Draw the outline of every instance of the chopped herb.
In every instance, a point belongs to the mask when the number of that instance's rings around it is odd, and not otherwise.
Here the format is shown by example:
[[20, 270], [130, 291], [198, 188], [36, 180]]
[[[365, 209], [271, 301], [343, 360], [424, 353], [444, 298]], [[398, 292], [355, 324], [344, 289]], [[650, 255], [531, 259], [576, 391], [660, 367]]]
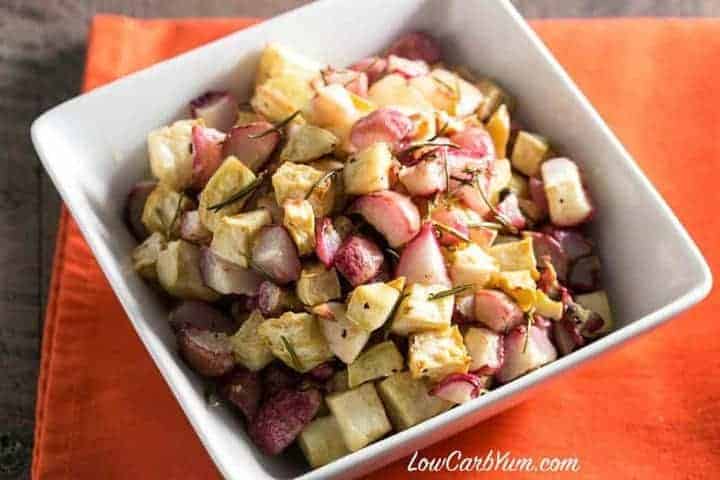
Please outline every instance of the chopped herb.
[[465, 284], [445, 290], [429, 294], [428, 297], [428, 301], [431, 301], [464, 292], [469, 289], [475, 286], [472, 284]]
[[297, 116], [302, 112], [300, 110], [296, 110], [296, 111], [270, 128], [258, 134], [252, 134], [247, 136], [247, 138], [252, 139], [258, 139], [268, 135], [274, 132], [277, 132], [282, 135], [282, 128], [288, 124]]
[[432, 222], [435, 227], [440, 230], [453, 236], [454, 236], [462, 241], [466, 242], [470, 242], [470, 238], [461, 232], [454, 228], [434, 220]]
[[237, 192], [233, 194], [228, 198], [216, 204], [209, 206], [208, 210], [216, 212], [225, 207], [240, 200], [258, 188], [263, 182], [267, 172], [264, 171], [251, 182]]
[[301, 363], [292, 345], [288, 339], [284, 335], [280, 337], [286, 351], [287, 351], [296, 370], [301, 371], [302, 367]]
[[531, 328], [535, 311], [534, 307], [533, 307], [526, 313], [527, 321], [524, 344], [523, 346], [522, 353], [525, 353], [529, 342], [530, 328]]
[[501, 224], [509, 231], [513, 234], [518, 234], [519, 230], [515, 227], [507, 217], [496, 209], [491, 203], [476, 178], [476, 188], [480, 194], [482, 199], [486, 204], [496, 220]]
[[315, 182], [313, 184], [308, 191], [305, 196], [305, 200], [308, 200], [312, 195], [317, 187], [322, 183], [329, 179], [342, 170], [342, 166], [341, 168], [333, 169], [327, 172], [322, 176]]

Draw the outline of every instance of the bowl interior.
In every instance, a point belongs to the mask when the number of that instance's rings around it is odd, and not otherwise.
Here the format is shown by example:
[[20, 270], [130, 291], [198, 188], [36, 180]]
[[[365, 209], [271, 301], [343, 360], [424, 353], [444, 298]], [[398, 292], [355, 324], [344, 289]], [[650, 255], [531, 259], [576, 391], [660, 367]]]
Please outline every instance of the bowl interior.
[[[599, 246], [607, 285], [620, 329], [670, 304], [707, 282], [707, 267], [679, 223], [604, 124], [557, 65], [553, 63], [508, 2], [501, 0], [398, 1], [368, 0], [363, 2], [325, 0], [281, 16], [62, 104], [35, 121], [32, 138], [45, 165], [88, 240], [138, 332], [216, 462], [228, 478], [286, 478], [306, 471], [298, 452], [276, 458], [265, 457], [248, 445], [242, 426], [231, 412], [205, 407], [201, 383], [184, 366], [175, 353], [175, 343], [166, 321], [166, 310], [161, 301], [132, 271], [129, 257], [135, 243], [122, 221], [122, 208], [131, 184], [148, 175], [145, 139], [148, 131], [188, 115], [187, 101], [211, 89], [230, 89], [241, 98], [248, 98], [260, 50], [269, 41], [284, 42], [307, 55], [340, 66], [381, 50], [403, 31], [418, 29], [430, 32], [440, 40], [450, 62], [466, 64], [476, 72], [495, 78], [517, 97], [518, 115], [528, 127], [549, 137], [561, 152], [581, 164], [598, 210], [592, 229]], [[369, 456], [353, 455], [357, 461], [369, 462]]]

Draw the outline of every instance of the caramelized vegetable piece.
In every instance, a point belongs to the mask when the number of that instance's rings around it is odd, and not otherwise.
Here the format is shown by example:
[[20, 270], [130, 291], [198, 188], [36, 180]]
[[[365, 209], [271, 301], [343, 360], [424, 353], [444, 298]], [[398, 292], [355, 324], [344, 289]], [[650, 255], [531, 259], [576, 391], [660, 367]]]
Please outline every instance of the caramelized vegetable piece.
[[152, 192], [150, 193], [145, 202], [142, 215], [142, 222], [148, 232], [158, 232], [172, 239], [177, 238], [180, 233], [180, 219], [183, 212], [193, 208], [193, 203], [190, 198], [173, 190], [167, 185], [163, 183], [158, 183]]
[[493, 273], [499, 271], [499, 265], [496, 259], [475, 243], [467, 243], [453, 250], [449, 255], [450, 261], [450, 275], [454, 286], [467, 284], [471, 284], [478, 288], [486, 286], [491, 279]]
[[218, 256], [209, 247], [201, 247], [201, 254], [200, 267], [204, 284], [218, 292], [227, 295], [232, 294], [254, 296], [258, 294], [260, 285], [263, 281], [262, 275], [252, 269], [241, 267]]
[[533, 325], [530, 329], [530, 334], [526, 337], [526, 326], [516, 327], [505, 336], [504, 345], [505, 358], [502, 366], [496, 374], [497, 380], [502, 383], [506, 383], [514, 379], [553, 361], [557, 358], [557, 351], [550, 341], [546, 330]]
[[299, 279], [296, 286], [296, 291], [297, 297], [304, 305], [311, 306], [327, 302], [334, 299], [340, 298], [341, 294], [340, 284], [335, 268], [327, 269], [320, 263], [314, 263], [308, 265], [303, 268]]
[[472, 361], [468, 370], [479, 375], [491, 375], [497, 371], [502, 365], [504, 358], [503, 337], [497, 333], [487, 329], [471, 327], [466, 331], [464, 339], [465, 343]]
[[511, 159], [513, 167], [517, 170], [531, 177], [537, 177], [540, 173], [540, 166], [547, 156], [549, 152], [549, 145], [546, 139], [537, 135], [524, 131], [520, 131], [517, 135], [514, 145]]
[[199, 209], [200, 219], [207, 229], [214, 232], [223, 217], [237, 213], [241, 211], [249, 195], [239, 198], [235, 198], [238, 193], [244, 192], [257, 181], [254, 173], [235, 157], [226, 158], [204, 188], [199, 197]]
[[148, 135], [148, 150], [150, 166], [153, 176], [174, 190], [180, 191], [192, 185], [193, 169], [192, 136], [193, 126], [199, 123], [195, 120], [181, 120], [170, 125], [151, 131]]
[[454, 295], [437, 295], [448, 291], [443, 285], [426, 285], [415, 283], [407, 287], [393, 317], [392, 332], [401, 336], [406, 336], [412, 333], [434, 330], [442, 330], [450, 325], [453, 310], [454, 300]]
[[523, 213], [520, 208], [517, 196], [513, 193], [509, 193], [496, 207], [496, 209], [504, 218], [508, 220], [510, 225], [519, 230], [525, 229], [527, 225], [527, 221]]
[[471, 361], [457, 325], [441, 330], [437, 330], [414, 334], [410, 340], [408, 366], [413, 378], [427, 378], [431, 381], [437, 382], [451, 373], [466, 373]]
[[265, 320], [258, 310], [254, 310], [237, 331], [230, 337], [235, 361], [251, 371], [260, 371], [272, 361], [274, 357], [271, 350], [262, 337], [258, 333], [258, 328]]
[[412, 60], [395, 55], [389, 55], [387, 61], [387, 72], [391, 74], [395, 73], [399, 74], [408, 79], [429, 74], [430, 69], [427, 63], [421, 60]]
[[296, 247], [292, 239], [283, 226], [264, 226], [257, 235], [252, 248], [252, 256], [253, 266], [276, 283], [282, 286], [299, 278], [301, 271], [301, 266]]
[[417, 283], [451, 286], [451, 284], [440, 248], [434, 233], [432, 224], [428, 222], [423, 225], [418, 235], [405, 246], [400, 257], [396, 271], [396, 276], [402, 276], [406, 277], [408, 284]]
[[502, 104], [489, 119], [486, 126], [488, 132], [492, 137], [497, 158], [506, 158], [506, 151], [510, 133], [510, 119], [508, 110], [506, 105]]
[[385, 237], [389, 245], [394, 248], [403, 245], [416, 236], [420, 229], [420, 215], [417, 208], [410, 198], [394, 191], [386, 190], [365, 195], [356, 200], [352, 206], [351, 211], [359, 213], [379, 232]]
[[254, 211], [242, 213], [236, 215], [223, 217], [217, 224], [210, 248], [214, 254], [240, 267], [249, 267], [252, 243], [262, 227], [269, 225], [272, 221], [270, 213], [266, 210], [260, 209]]
[[352, 195], [363, 195], [378, 191], [390, 189], [390, 170], [393, 160], [388, 144], [384, 143], [375, 143], [362, 150], [356, 155], [350, 158], [346, 164], [343, 173], [345, 192]]
[[427, 384], [422, 380], [413, 379], [409, 372], [398, 372], [379, 383], [377, 388], [394, 427], [398, 430], [404, 430], [445, 411], [451, 407], [452, 403], [436, 396], [431, 395]]
[[305, 457], [312, 468], [317, 468], [350, 453], [343, 442], [338, 440], [341, 436], [341, 431], [338, 422], [332, 415], [314, 419], [310, 424], [305, 427], [298, 438], [298, 443]]
[[602, 320], [601, 325], [597, 328], [590, 331], [586, 328], [582, 335], [592, 338], [608, 333], [614, 327], [614, 322], [607, 294], [604, 290], [599, 290], [594, 292], [578, 295], [574, 298], [576, 302], [585, 308], [590, 310], [599, 316]]
[[142, 218], [144, 207], [147, 199], [157, 185], [156, 181], [145, 180], [135, 184], [128, 195], [124, 213], [125, 220], [135, 238], [139, 241], [146, 239], [150, 233], [143, 223]]
[[178, 344], [181, 355], [192, 369], [201, 375], [209, 377], [219, 377], [229, 372], [234, 367], [234, 362], [231, 343], [227, 334], [192, 328], [182, 328], [177, 335]]
[[313, 316], [307, 313], [297, 313], [287, 312], [277, 318], [268, 319], [259, 326], [257, 330], [259, 335], [265, 339], [275, 356], [281, 360], [287, 365], [295, 370], [303, 373], [332, 358], [333, 355], [324, 337], [317, 321]]
[[360, 285], [369, 281], [379, 274], [384, 260], [382, 252], [374, 242], [364, 237], [357, 235], [352, 235], [345, 240], [336, 253], [334, 260], [334, 264], [338, 271], [354, 286]]
[[235, 321], [219, 310], [204, 302], [189, 300], [182, 302], [170, 312], [169, 319], [169, 323], [172, 329], [176, 332], [188, 328], [193, 328], [204, 331], [209, 331], [230, 334], [234, 333], [237, 328]]
[[350, 140], [355, 149], [362, 150], [378, 142], [383, 142], [389, 145], [391, 150], [395, 150], [400, 144], [411, 132], [413, 128], [413, 123], [410, 118], [396, 109], [388, 108], [380, 108], [357, 121], [352, 127], [350, 134]]
[[404, 365], [404, 359], [392, 341], [386, 341], [369, 348], [364, 352], [353, 362], [348, 367], [348, 384], [350, 388], [354, 388], [366, 382], [386, 377], [402, 370]]
[[389, 284], [378, 282], [359, 286], [355, 288], [348, 298], [347, 317], [352, 323], [368, 332], [374, 331], [382, 326], [389, 318], [400, 296], [400, 291]]
[[541, 169], [543, 182], [551, 220], [554, 225], [561, 226], [573, 226], [578, 225], [589, 220], [593, 213], [592, 205], [582, 183], [579, 170], [576, 164], [567, 158], [554, 158], [543, 162]]
[[511, 104], [512, 102], [507, 93], [497, 84], [493, 81], [486, 78], [477, 83], [477, 88], [483, 93], [483, 101], [477, 112], [478, 118], [484, 121], [490, 117], [498, 108], [502, 104]]
[[338, 138], [330, 131], [308, 124], [304, 124], [292, 129], [289, 138], [280, 155], [280, 160], [299, 163], [305, 163], [319, 158], [332, 153], [339, 142]]
[[234, 156], [244, 163], [247, 167], [256, 172], [260, 170], [265, 164], [277, 146], [280, 140], [280, 133], [277, 131], [273, 131], [273, 125], [266, 121], [258, 121], [251, 123], [233, 127], [223, 145], [222, 157]]
[[212, 233], [201, 223], [199, 212], [196, 210], [184, 211], [180, 220], [180, 234], [181, 238], [190, 242], [198, 244], [208, 244], [212, 239]]
[[322, 397], [319, 391], [315, 389], [301, 390], [282, 390], [264, 402], [250, 424], [248, 432], [254, 443], [265, 453], [271, 455], [277, 455], [287, 448], [313, 418], [319, 409]]
[[165, 238], [161, 233], [155, 232], [147, 238], [133, 250], [132, 257], [133, 268], [144, 278], [150, 280], [157, 280], [157, 273], [156, 264], [160, 253], [167, 245]]
[[326, 401], [341, 430], [341, 435], [346, 447], [351, 451], [356, 451], [383, 436], [391, 431], [391, 426], [386, 414], [382, 403], [372, 383], [366, 383], [359, 387], [340, 393], [331, 394], [326, 397]]
[[300, 199], [288, 199], [283, 205], [284, 216], [283, 217], [283, 226], [288, 230], [296, 245], [301, 256], [307, 255], [313, 252], [315, 248], [315, 218], [312, 205], [308, 200]]
[[[347, 364], [353, 363], [366, 344], [370, 336], [370, 332], [359, 327], [347, 318], [345, 306], [341, 303], [332, 302], [327, 304], [319, 306], [314, 309], [323, 334], [328, 343], [329, 347], [336, 356], [342, 361]], [[320, 316], [319, 307], [324, 307], [325, 312]]]
[[251, 421], [259, 409], [262, 396], [262, 387], [258, 373], [241, 368], [235, 368], [228, 376], [223, 379], [220, 389], [221, 394], [236, 407], [242, 413], [246, 420]]
[[203, 120], [206, 126], [224, 132], [228, 132], [235, 122], [239, 112], [238, 103], [234, 96], [228, 92], [224, 91], [210, 91], [194, 99], [190, 103], [190, 110], [193, 118], [199, 118]]
[[200, 251], [198, 247], [183, 240], [169, 242], [165, 249], [159, 253], [157, 261], [157, 274], [160, 285], [170, 294], [178, 298], [213, 301], [217, 299], [219, 295], [204, 284], [200, 268]]

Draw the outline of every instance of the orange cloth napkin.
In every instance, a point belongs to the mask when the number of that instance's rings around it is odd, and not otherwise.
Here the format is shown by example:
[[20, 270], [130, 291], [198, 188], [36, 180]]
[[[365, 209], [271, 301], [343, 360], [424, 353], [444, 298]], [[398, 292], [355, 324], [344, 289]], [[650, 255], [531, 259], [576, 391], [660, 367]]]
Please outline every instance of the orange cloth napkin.
[[[515, 456], [538, 458], [548, 456], [580, 458], [581, 478], [710, 478], [720, 476], [720, 330], [715, 316], [720, 308], [720, 295], [715, 288], [707, 301], [645, 337], [552, 383], [533, 399], [422, 452], [426, 456], [443, 456], [458, 448], [466, 455], [485, 456], [489, 450], [510, 451]], [[218, 473], [136, 335], [71, 217], [62, 211], [49, 305], [46, 320], [38, 398], [36, 440], [32, 471], [36, 479], [193, 478], [218, 478]], [[632, 20], [571, 20], [532, 22], [534, 26], [663, 194], [703, 250], [716, 276], [720, 278], [720, 219], [714, 211], [720, 204], [717, 176], [720, 172], [720, 76], [720, 21], [705, 20]], [[219, 20], [144, 21], [102, 15], [93, 20], [84, 89], [87, 90], [253, 23], [249, 19]], [[407, 476], [405, 459], [370, 476], [375, 479]], [[498, 478], [508, 473], [474, 473], [465, 478]], [[450, 478], [455, 474], [438, 472], [433, 478]], [[538, 100], [552, 104], [552, 97]]]

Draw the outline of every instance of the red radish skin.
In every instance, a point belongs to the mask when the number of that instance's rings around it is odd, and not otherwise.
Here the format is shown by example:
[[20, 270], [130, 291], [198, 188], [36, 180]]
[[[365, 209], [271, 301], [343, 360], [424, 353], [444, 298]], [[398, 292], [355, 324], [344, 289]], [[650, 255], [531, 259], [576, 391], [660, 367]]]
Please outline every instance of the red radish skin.
[[394, 55], [390, 55], [388, 58], [387, 71], [390, 74], [396, 73], [408, 79], [420, 76], [428, 75], [430, 72], [430, 68], [426, 62], [419, 60], [412, 60]]
[[209, 247], [201, 247], [201, 253], [200, 268], [204, 284], [209, 287], [218, 292], [225, 295], [232, 294], [253, 296], [257, 295], [259, 287], [263, 280], [262, 275], [252, 269], [244, 268], [227, 261], [213, 253]]
[[236, 122], [239, 110], [237, 100], [228, 92], [222, 91], [210, 91], [198, 97], [190, 102], [191, 118], [198, 118], [202, 119], [207, 127], [213, 128], [224, 132], [228, 132]]
[[567, 279], [568, 265], [568, 259], [564, 250], [558, 241], [550, 235], [538, 232], [531, 232], [530, 234], [533, 240], [533, 246], [535, 258], [539, 260], [545, 256], [549, 257], [559, 280], [564, 283]]
[[247, 421], [251, 421], [259, 409], [262, 396], [262, 387], [258, 373], [240, 367], [236, 367], [230, 374], [223, 378], [220, 388], [220, 393], [241, 412]]
[[395, 248], [405, 244], [417, 235], [420, 229], [420, 215], [417, 207], [409, 197], [393, 191], [388, 190], [371, 193], [358, 198], [351, 207], [351, 211], [359, 214], [380, 233], [384, 236], [390, 246]]
[[483, 380], [476, 375], [465, 373], [457, 373], [447, 376], [429, 392], [433, 395], [453, 403], [460, 404], [465, 403], [480, 396], [485, 389]]
[[439, 45], [433, 37], [423, 32], [411, 32], [399, 38], [391, 44], [387, 51], [387, 55], [395, 55], [413, 60], [421, 60], [430, 64], [438, 62], [441, 57], [441, 51]]
[[538, 209], [541, 218], [545, 218], [548, 214], [548, 205], [542, 180], [535, 177], [530, 177], [529, 182], [529, 194], [531, 199]]
[[142, 241], [150, 235], [142, 221], [142, 215], [147, 198], [157, 185], [157, 181], [142, 181], [135, 184], [128, 195], [124, 213], [125, 220], [132, 234], [138, 241]]
[[418, 235], [406, 245], [400, 256], [396, 271], [396, 276], [405, 276], [408, 284], [417, 283], [432, 285], [441, 285], [450, 286], [451, 284], [440, 247], [434, 232], [433, 223], [427, 222], [422, 227]]
[[484, 128], [478, 127], [468, 127], [463, 130], [454, 134], [450, 138], [451, 142], [459, 146], [463, 149], [478, 157], [495, 157], [495, 150], [493, 141], [489, 134]]
[[367, 76], [369, 85], [371, 85], [385, 75], [387, 67], [387, 59], [380, 57], [368, 57], [350, 66], [349, 68], [356, 71], [365, 73]]
[[526, 347], [526, 326], [521, 326], [513, 329], [505, 336], [504, 343], [505, 358], [502, 366], [494, 377], [501, 383], [506, 383], [557, 359], [557, 352], [550, 340], [546, 329], [542, 329], [531, 325]]
[[263, 403], [249, 426], [248, 433], [253, 442], [265, 453], [271, 455], [277, 455], [288, 447], [302, 430], [315, 416], [322, 400], [321, 393], [317, 389], [299, 390], [282, 390]]
[[198, 210], [184, 211], [181, 217], [180, 224], [180, 235], [183, 239], [193, 243], [205, 245], [210, 243], [212, 239], [212, 233], [201, 223]]
[[192, 179], [192, 187], [197, 190], [202, 190], [224, 159], [222, 142], [227, 138], [222, 132], [211, 128], [206, 128], [196, 125], [192, 129], [193, 170]]
[[192, 369], [199, 374], [206, 377], [220, 377], [231, 371], [234, 366], [234, 361], [232, 345], [227, 334], [192, 328], [183, 328], [177, 334], [178, 347], [181, 356]]
[[219, 310], [204, 302], [192, 300], [187, 300], [182, 302], [175, 308], [171, 312], [169, 316], [169, 323], [173, 331], [177, 332], [183, 329], [187, 328], [232, 334], [237, 330], [238, 326], [234, 320]]
[[409, 117], [395, 109], [387, 108], [381, 108], [360, 119], [353, 125], [350, 134], [350, 140], [354, 148], [359, 151], [378, 142], [384, 142], [390, 145], [391, 149], [395, 150], [403, 139], [407, 137], [412, 131], [413, 127], [413, 122]]
[[522, 311], [514, 301], [508, 296], [502, 292], [495, 290], [484, 289], [475, 292], [475, 319], [492, 330], [498, 333], [502, 333], [512, 328], [524, 323], [525, 319]]
[[302, 267], [296, 246], [290, 235], [284, 227], [277, 225], [263, 227], [257, 235], [252, 248], [252, 256], [253, 268], [266, 275], [277, 284], [283, 285], [299, 279]]
[[509, 193], [496, 207], [496, 210], [506, 218], [509, 220], [510, 224], [519, 230], [524, 229], [527, 225], [527, 221], [520, 209], [517, 196], [513, 193]]
[[342, 239], [336, 230], [330, 217], [325, 217], [316, 225], [315, 246], [316, 254], [318, 258], [329, 270], [333, 265], [335, 256], [342, 242]]
[[592, 253], [593, 244], [578, 231], [573, 229], [564, 229], [548, 226], [543, 229], [543, 232], [549, 234], [559, 242], [566, 254], [569, 262], [573, 262]]
[[353, 286], [357, 286], [368, 282], [377, 276], [381, 271], [384, 261], [384, 255], [378, 246], [372, 241], [364, 237], [357, 235], [351, 235], [342, 244], [336, 254], [334, 264], [336, 268], [348, 281]]
[[235, 156], [249, 168], [256, 172], [262, 168], [270, 157], [280, 141], [280, 133], [276, 131], [271, 132], [258, 138], [251, 138], [252, 136], [262, 134], [273, 128], [273, 125], [266, 121], [258, 121], [234, 127], [230, 131], [223, 145], [223, 158], [230, 156]]
[[368, 75], [364, 72], [351, 69], [336, 69], [329, 67], [321, 72], [321, 78], [317, 79], [313, 85], [317, 88], [332, 84], [337, 84], [341, 85], [349, 91], [361, 97], [367, 97], [368, 89]]
[[[452, 210], [441, 207], [436, 209], [432, 213], [431, 218], [442, 225], [450, 227], [466, 237], [469, 237], [470, 231], [462, 214], [456, 210]], [[458, 236], [448, 233], [441, 229], [440, 229], [439, 243], [444, 246], [455, 246], [461, 243], [462, 241]]]

